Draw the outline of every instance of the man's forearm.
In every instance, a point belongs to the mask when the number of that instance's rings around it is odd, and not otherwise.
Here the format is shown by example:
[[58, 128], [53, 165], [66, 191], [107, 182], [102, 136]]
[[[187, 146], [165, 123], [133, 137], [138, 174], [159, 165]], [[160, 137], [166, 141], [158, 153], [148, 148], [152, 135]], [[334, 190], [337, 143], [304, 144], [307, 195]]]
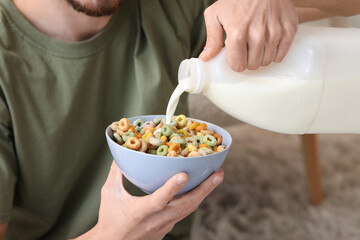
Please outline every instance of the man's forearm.
[[0, 240], [2, 240], [4, 237], [8, 224], [6, 223], [1, 223], [0, 226]]
[[335, 15], [318, 9], [316, 8], [301, 8], [297, 7], [296, 9], [298, 16], [299, 20], [299, 24], [300, 23], [317, 20], [326, 18], [334, 16]]
[[360, 13], [360, 1], [358, 0], [293, 0], [294, 4], [297, 7], [310, 8], [316, 8], [322, 11], [335, 15], [345, 16], [349, 16], [354, 15]]
[[73, 239], [68, 239], [71, 240], [91, 240], [106, 239], [110, 239], [108, 238], [107, 238], [105, 233], [99, 234], [98, 230], [97, 225], [95, 226], [87, 232], [78, 237]]

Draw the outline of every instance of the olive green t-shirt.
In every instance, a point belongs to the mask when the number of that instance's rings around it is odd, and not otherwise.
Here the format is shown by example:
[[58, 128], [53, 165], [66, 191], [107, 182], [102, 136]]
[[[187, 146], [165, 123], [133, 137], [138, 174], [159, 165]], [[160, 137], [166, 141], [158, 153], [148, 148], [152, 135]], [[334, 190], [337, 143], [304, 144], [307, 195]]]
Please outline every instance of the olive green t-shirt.
[[[164, 114], [169, 98], [177, 83], [177, 73], [180, 62], [184, 59], [198, 56], [204, 44], [205, 34], [203, 11], [211, 2], [200, 0], [127, 0], [112, 18], [107, 27], [100, 33], [88, 40], [80, 42], [62, 42], [49, 37], [38, 31], [19, 13], [10, 0], [0, 0], [0, 223], [9, 222], [6, 239], [63, 239], [77, 237], [96, 225], [100, 200], [100, 190], [106, 179], [112, 159], [106, 143], [104, 131], [109, 124], [122, 118], [148, 114]], [[176, 224], [172, 235], [168, 239], [188, 239], [189, 221]], [[184, 97], [178, 107], [178, 113], [187, 113], [186, 100]]]

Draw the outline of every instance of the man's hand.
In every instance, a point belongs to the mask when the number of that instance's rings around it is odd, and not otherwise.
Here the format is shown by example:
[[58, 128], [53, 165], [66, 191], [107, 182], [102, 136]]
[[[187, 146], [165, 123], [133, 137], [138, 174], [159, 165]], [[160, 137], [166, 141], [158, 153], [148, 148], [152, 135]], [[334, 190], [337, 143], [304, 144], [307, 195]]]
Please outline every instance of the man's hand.
[[206, 45], [200, 56], [202, 60], [206, 61], [211, 59], [219, 53], [223, 46], [224, 30], [226, 34], [226, 42], [225, 40], [227, 58], [229, 65], [236, 71], [243, 71], [246, 69], [254, 70], [261, 66], [266, 66], [273, 62], [281, 62], [290, 48], [297, 31], [298, 19], [292, 0], [219, 0], [205, 10], [204, 14], [207, 32], [207, 38]]
[[214, 188], [222, 182], [223, 178], [223, 172], [221, 169], [212, 175], [195, 189], [175, 199], [174, 196], [188, 181], [188, 176], [184, 173], [180, 173], [174, 176], [170, 179], [159, 189], [152, 194], [142, 197], [136, 197], [129, 194], [125, 189], [123, 185], [123, 175], [117, 165], [113, 161], [108, 178], [102, 189], [98, 222], [96, 226], [87, 233], [77, 239], [101, 236], [99, 239], [124, 239], [128, 240], [139, 239], [156, 240], [161, 239], [170, 231], [177, 222], [184, 218], [197, 209], [200, 204], [207, 195], [211, 193]]

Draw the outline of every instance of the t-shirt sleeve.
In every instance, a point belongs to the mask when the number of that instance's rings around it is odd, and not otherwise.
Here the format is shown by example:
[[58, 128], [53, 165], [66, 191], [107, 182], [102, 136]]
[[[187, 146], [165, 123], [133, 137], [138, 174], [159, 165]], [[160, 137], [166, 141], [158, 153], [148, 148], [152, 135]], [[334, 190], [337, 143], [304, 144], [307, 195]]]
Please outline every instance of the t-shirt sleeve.
[[[198, 57], [201, 52], [202, 51], [206, 41], [206, 27], [204, 17], [204, 10], [217, 0], [161, 0], [158, 2], [161, 6], [166, 17], [158, 18], [171, 24], [174, 34], [177, 35], [179, 41], [186, 45], [189, 51], [187, 57], [188, 58], [194, 57]], [[171, 31], [168, 29], [163, 29], [163, 35], [168, 35]], [[147, 4], [149, 4], [149, 0], [147, 0]], [[167, 38], [163, 40], [166, 42]]]
[[[215, 0], [178, 0], [180, 9], [186, 22], [189, 27], [188, 30], [189, 32], [183, 34], [189, 34], [189, 38], [191, 51], [189, 57], [193, 57], [197, 58], [203, 49], [205, 45], [206, 39], [206, 27], [205, 23], [204, 14], [205, 9], [215, 2], [217, 1]], [[186, 25], [180, 21], [176, 21], [182, 26]]]
[[10, 216], [11, 210], [13, 203], [15, 184], [17, 179], [16, 175], [17, 171], [17, 167], [15, 153], [14, 148], [10, 114], [6, 103], [4, 95], [0, 88], [0, 223], [5, 223], [10, 220]]

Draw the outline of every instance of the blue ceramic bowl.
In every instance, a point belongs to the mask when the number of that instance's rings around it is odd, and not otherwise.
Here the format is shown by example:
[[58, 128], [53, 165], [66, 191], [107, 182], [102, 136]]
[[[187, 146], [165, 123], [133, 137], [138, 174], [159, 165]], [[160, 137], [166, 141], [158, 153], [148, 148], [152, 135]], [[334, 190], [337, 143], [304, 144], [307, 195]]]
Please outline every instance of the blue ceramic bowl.
[[[198, 157], [169, 157], [149, 154], [136, 151], [123, 147], [114, 141], [110, 127], [107, 127], [105, 135], [112, 155], [115, 161], [127, 179], [146, 193], [152, 193], [159, 188], [170, 178], [174, 175], [180, 172], [184, 172], [188, 174], [189, 180], [187, 184], [176, 194], [179, 195], [189, 191], [196, 187], [215, 171], [219, 169], [223, 163], [229, 151], [232, 141], [230, 134], [225, 130], [215, 125], [201, 120], [196, 121], [207, 123], [209, 129], [211, 129], [220, 134], [223, 138], [222, 145], [226, 146], [225, 150], [214, 154]], [[165, 118], [165, 115], [147, 115], [130, 118], [129, 119], [132, 124], [136, 119], [140, 118], [146, 121], [151, 121], [157, 117]]]

